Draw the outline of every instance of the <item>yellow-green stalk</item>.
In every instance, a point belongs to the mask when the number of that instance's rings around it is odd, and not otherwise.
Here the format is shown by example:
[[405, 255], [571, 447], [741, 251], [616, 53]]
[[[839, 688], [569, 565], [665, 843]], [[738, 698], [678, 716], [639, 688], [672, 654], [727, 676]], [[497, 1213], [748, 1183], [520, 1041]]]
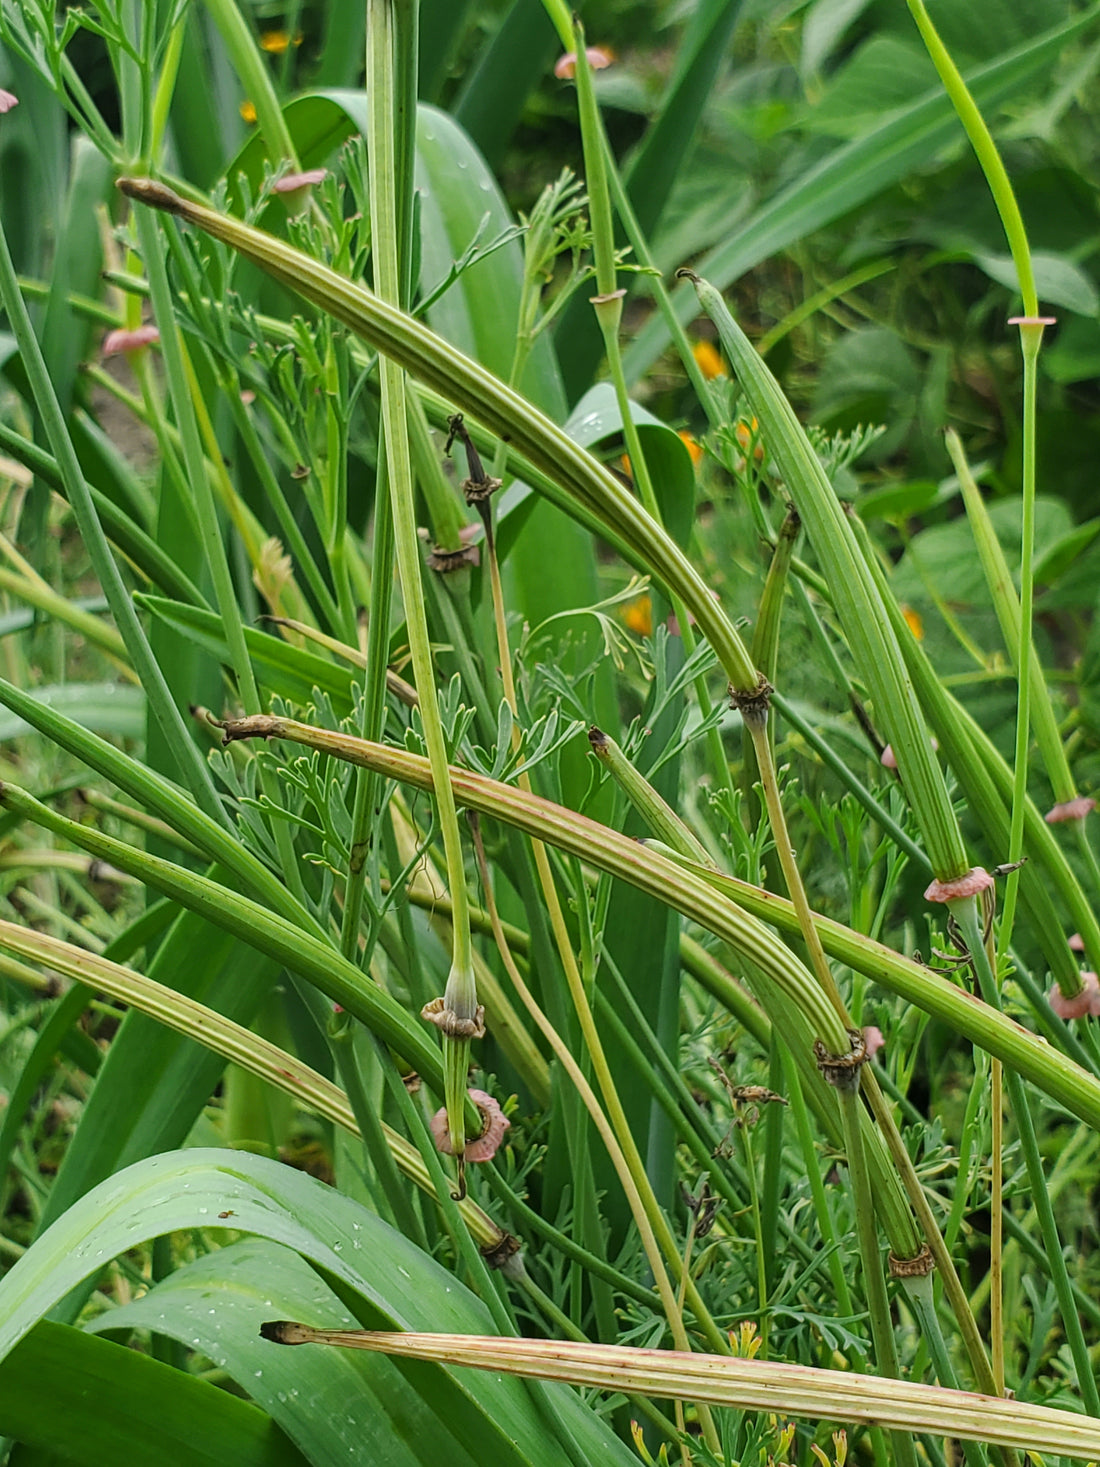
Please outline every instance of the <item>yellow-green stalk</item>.
[[[445, 1100], [450, 1146], [458, 1167], [459, 1195], [464, 1195], [464, 1160], [466, 1133], [466, 1077], [471, 1039], [484, 1033], [473, 968], [462, 845], [436, 694], [435, 677], [425, 613], [410, 456], [404, 371], [391, 357], [382, 356], [379, 363], [382, 417], [398, 565], [422, 725], [432, 770], [452, 902], [453, 951], [444, 997], [426, 1008], [424, 1016], [440, 1028], [443, 1047]], [[369, 0], [367, 28], [367, 68], [370, 108], [368, 139], [372, 242], [376, 290], [380, 299], [396, 306], [401, 300], [401, 278], [398, 257], [398, 212], [395, 186], [394, 91], [395, 16], [392, 0]]]

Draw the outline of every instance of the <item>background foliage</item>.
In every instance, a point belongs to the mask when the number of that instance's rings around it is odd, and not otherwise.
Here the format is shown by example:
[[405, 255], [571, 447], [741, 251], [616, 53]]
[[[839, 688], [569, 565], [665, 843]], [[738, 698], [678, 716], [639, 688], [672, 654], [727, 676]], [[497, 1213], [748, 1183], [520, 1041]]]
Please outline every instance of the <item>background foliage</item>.
[[[1082, 981], [1073, 930], [1099, 965], [1098, 869], [1082, 818], [1066, 834], [1040, 815], [1097, 782], [1100, 730], [1095, 464], [1100, 448], [1098, 7], [1059, 0], [940, 1], [931, 14], [992, 129], [1021, 206], [1042, 305], [1059, 318], [1039, 360], [1033, 551], [1026, 493], [1016, 271], [997, 209], [908, 9], [895, 0], [589, 3], [581, 19], [611, 64], [591, 75], [609, 145], [629, 425], [590, 298], [611, 258], [581, 84], [558, 76], [553, 5], [429, 0], [393, 6], [396, 41], [365, 77], [368, 30], [390, 6], [120, 0], [83, 10], [2, 0], [0, 82], [19, 102], [0, 118], [0, 213], [29, 323], [8, 290], [0, 351], [0, 1070], [3, 1191], [0, 1423], [11, 1462], [627, 1462], [665, 1450], [728, 1463], [963, 1460], [949, 1429], [887, 1433], [819, 1406], [799, 1417], [655, 1402], [641, 1384], [610, 1394], [356, 1352], [280, 1349], [257, 1335], [262, 1321], [724, 1350], [837, 1371], [886, 1373], [859, 1236], [862, 1204], [835, 1096], [814, 1079], [807, 932], [761, 893], [799, 897], [776, 846], [789, 839], [851, 1024], [885, 1039], [872, 1068], [979, 1331], [1017, 1401], [1095, 1415], [1097, 1020], [1055, 1011]], [[897, 716], [844, 615], [885, 622], [945, 771], [944, 811], [976, 865], [1008, 860], [1019, 659], [977, 552], [983, 505], [1012, 583], [1034, 565], [1034, 633], [1062, 762], [1029, 751], [1020, 908], [983, 1006], [942, 918], [922, 900], [936, 848], [917, 789], [881, 761]], [[504, 1107], [511, 1129], [460, 1200], [427, 1131], [452, 1062], [418, 1014], [453, 978], [464, 920], [426, 765], [437, 731], [453, 764], [484, 778], [478, 840], [461, 821], [477, 990], [488, 1020], [469, 1078]], [[687, 264], [716, 287], [803, 421], [875, 592], [841, 588], [810, 517], [792, 552], [780, 532], [797, 477], [726, 329], [672, 273]], [[405, 310], [405, 358], [288, 254], [263, 270], [248, 246], [131, 203], [116, 180], [145, 174], [266, 232]], [[890, 1333], [906, 1378], [986, 1390], [956, 1299], [939, 1284], [928, 1308], [894, 1285]], [[789, 838], [765, 819], [766, 766], [724, 692], [738, 630], [779, 693], [769, 728]], [[613, 833], [677, 843], [684, 832], [588, 750], [597, 724], [694, 834], [697, 858], [747, 884], [723, 887]], [[397, 751], [364, 769], [309, 734], [222, 747], [214, 718], [264, 713]], [[447, 423], [459, 407], [500, 490], [492, 521], [504, 588], [497, 621], [486, 527], [457, 491], [471, 464]], [[882, 1226], [921, 1239], [894, 1160], [869, 1140]], [[575, 1068], [531, 1018], [491, 929], [495, 900], [514, 961]], [[393, 421], [408, 438], [419, 540], [400, 521]], [[663, 1251], [685, 1336], [663, 1310], [641, 1216]], [[518, 391], [497, 427], [461, 394], [493, 391], [488, 372]], [[379, 354], [409, 369], [409, 408], [395, 417]], [[982, 493], [969, 503], [944, 428], [956, 429]], [[598, 1089], [631, 1182], [580, 1097]], [[403, 599], [392, 569], [415, 547], [424, 591]], [[415, 670], [423, 611], [439, 713]], [[1010, 1460], [1014, 1448], [966, 1445], [966, 1461]], [[740, 906], [780, 932], [746, 938]], [[878, 958], [868, 940], [946, 973]], [[110, 340], [155, 321], [160, 341]], [[1000, 1059], [1011, 1102], [1000, 1138]]]

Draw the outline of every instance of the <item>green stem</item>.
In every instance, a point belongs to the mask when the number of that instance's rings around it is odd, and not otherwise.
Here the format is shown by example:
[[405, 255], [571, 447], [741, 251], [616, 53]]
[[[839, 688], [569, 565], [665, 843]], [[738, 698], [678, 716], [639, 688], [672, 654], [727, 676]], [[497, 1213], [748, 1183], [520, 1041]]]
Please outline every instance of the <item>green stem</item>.
[[767, 1252], [764, 1239], [758, 1181], [751, 1137], [751, 1125], [747, 1116], [735, 1116], [735, 1124], [738, 1128], [744, 1153], [744, 1162], [749, 1188], [749, 1201], [752, 1218], [756, 1252], [759, 1332], [761, 1341], [760, 1358], [767, 1358], [770, 1334], [768, 1309]]
[[[922, 1338], [927, 1342], [938, 1381], [945, 1388], [958, 1389], [958, 1382], [941, 1329], [935, 1303], [932, 1273], [924, 1273], [903, 1278], [902, 1284], [921, 1330]], [[974, 1442], [963, 1440], [961, 1444], [967, 1467], [985, 1467], [985, 1456]]]
[[258, 124], [273, 165], [289, 159], [292, 171], [298, 171], [299, 165], [296, 151], [266, 64], [240, 7], [234, 0], [203, 0], [221, 36], [227, 55], [245, 90], [246, 97], [255, 107]]
[[[1033, 612], [1033, 550], [1034, 546], [1037, 364], [1044, 324], [1034, 320], [1019, 323], [1024, 370], [1023, 437], [1023, 465], [1019, 631], [1016, 659], [1018, 698], [1008, 862], [1017, 862], [1022, 857], [1027, 796], [1032, 646], [1031, 639]], [[997, 950], [1005, 956], [1010, 948], [1020, 875], [1018, 869], [1008, 875]]]
[[[437, 698], [432, 657], [424, 606], [414, 490], [409, 449], [405, 376], [401, 365], [384, 355], [379, 363], [382, 411], [397, 559], [423, 730], [433, 776], [452, 904], [453, 955], [443, 1004], [459, 1026], [477, 1024], [477, 1006], [462, 845]], [[367, 65], [370, 107], [369, 135], [371, 226], [376, 289], [380, 299], [398, 307], [402, 297], [402, 277], [398, 255], [398, 210], [394, 166], [395, 58], [398, 46], [395, 8], [390, 0], [368, 0]], [[465, 1060], [469, 1042], [444, 1032], [448, 1122], [452, 1149], [459, 1162], [461, 1192], [465, 1134]]]
[[1013, 189], [993, 138], [964, 80], [934, 27], [922, 0], [906, 0], [948, 95], [962, 123], [984, 173], [1002, 222], [1018, 275], [1025, 316], [1035, 317], [1038, 313], [1038, 301], [1027, 235]]
[[[875, 1219], [874, 1201], [864, 1153], [859, 1092], [859, 1064], [843, 1073], [842, 1079], [833, 1081], [839, 1097], [849, 1171], [853, 1189], [858, 1239], [873, 1340], [877, 1374], [899, 1380], [901, 1375]], [[909, 1433], [893, 1430], [891, 1437], [897, 1467], [918, 1467], [913, 1438]]]

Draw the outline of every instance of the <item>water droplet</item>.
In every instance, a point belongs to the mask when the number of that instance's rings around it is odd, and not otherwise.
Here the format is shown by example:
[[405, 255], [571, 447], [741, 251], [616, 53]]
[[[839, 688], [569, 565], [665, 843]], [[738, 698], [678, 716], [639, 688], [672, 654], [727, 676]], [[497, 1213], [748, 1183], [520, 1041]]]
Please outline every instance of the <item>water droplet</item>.
[[209, 1209], [205, 1206], [198, 1209], [200, 1215], [205, 1215], [208, 1213]]
[[254, 1372], [254, 1376], [258, 1379], [262, 1377], [263, 1373], [262, 1369], [259, 1369]]

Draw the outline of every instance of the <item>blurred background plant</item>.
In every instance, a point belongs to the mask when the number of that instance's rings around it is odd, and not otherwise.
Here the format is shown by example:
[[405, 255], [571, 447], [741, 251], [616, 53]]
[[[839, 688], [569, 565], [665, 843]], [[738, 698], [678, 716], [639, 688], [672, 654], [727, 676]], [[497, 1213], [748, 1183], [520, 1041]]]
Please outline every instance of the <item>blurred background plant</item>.
[[[0, 0], [0, 215], [10, 257], [0, 349], [0, 1140], [4, 1200], [0, 1420], [12, 1463], [42, 1462], [614, 1461], [679, 1453], [700, 1462], [1001, 1461], [1038, 1440], [1005, 1402], [1003, 1446], [967, 1420], [887, 1431], [820, 1398], [800, 1415], [661, 1402], [642, 1382], [598, 1393], [259, 1339], [263, 1320], [705, 1349], [842, 1372], [891, 1371], [1100, 1415], [1089, 1352], [1097, 1346], [1098, 868], [1083, 815], [1064, 829], [1042, 817], [1095, 787], [1100, 755], [1099, 524], [1092, 487], [1100, 430], [1096, 100], [1100, 7], [1042, 0], [934, 3], [930, 12], [996, 138], [1027, 226], [1039, 299], [1059, 319], [1039, 358], [1034, 543], [1024, 511], [1018, 281], [997, 209], [908, 9], [886, 0], [586, 4], [579, 75], [564, 9], [539, 3], [150, 3], [68, 7]], [[959, 927], [922, 899], [941, 849], [992, 869], [1009, 858], [1018, 661], [1006, 591], [1026, 559], [1034, 568], [1035, 733], [1013, 949], [979, 1004]], [[430, 1140], [448, 1067], [471, 1146], [494, 1107], [509, 1122], [491, 1159], [461, 1169]], [[864, 1149], [882, 1231], [898, 1259], [936, 1253], [935, 1290], [873, 1284], [858, 1244], [879, 1251], [855, 1152]], [[848, 1027], [867, 1036], [871, 1109], [847, 1110], [815, 1070], [811, 1041], [835, 1054]], [[717, 289], [775, 379], [729, 362], [737, 343], [673, 271], [686, 264]], [[421, 1008], [475, 986], [487, 1033], [438, 1046]], [[173, 190], [180, 221], [123, 196], [116, 181], [150, 174]], [[751, 694], [758, 669], [778, 690], [765, 735], [726, 702]], [[473, 828], [428, 794], [444, 754]], [[833, 529], [813, 518], [815, 474], [845, 511]], [[276, 719], [225, 746], [215, 724], [245, 715]], [[780, 387], [810, 435], [780, 441]], [[1055, 1422], [1044, 1461], [1073, 1458], [1078, 1440]], [[1013, 1076], [1004, 1122], [992, 1073], [1002, 1059]]]

